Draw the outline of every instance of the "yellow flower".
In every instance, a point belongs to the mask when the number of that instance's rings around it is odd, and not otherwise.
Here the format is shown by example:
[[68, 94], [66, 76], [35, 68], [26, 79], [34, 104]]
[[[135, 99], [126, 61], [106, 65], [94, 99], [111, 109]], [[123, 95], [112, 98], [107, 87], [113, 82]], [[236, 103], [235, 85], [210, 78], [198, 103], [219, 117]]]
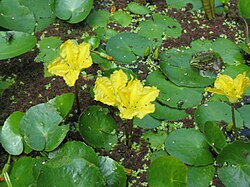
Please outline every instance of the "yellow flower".
[[154, 101], [159, 94], [159, 90], [156, 88], [147, 86], [143, 87], [142, 83], [138, 80], [136, 79], [134, 80], [129, 81], [128, 85], [122, 89], [119, 93], [120, 101], [121, 101], [118, 106], [118, 108], [120, 112], [120, 117], [124, 119], [131, 119], [134, 117], [142, 118], [146, 115], [155, 111], [155, 105], [150, 102]]
[[90, 45], [86, 43], [83, 43], [79, 45], [70, 40], [68, 40], [60, 46], [60, 56], [55, 59], [52, 63], [48, 65], [48, 71], [53, 74], [60, 76], [62, 76], [68, 86], [74, 86], [75, 83], [78, 78], [81, 71], [83, 69], [90, 67], [92, 64], [92, 59], [90, 55]]
[[113, 106], [117, 106], [119, 102], [119, 100], [118, 93], [121, 88], [125, 87], [128, 81], [128, 78], [126, 74], [121, 69], [118, 71], [114, 71], [110, 78], [106, 77], [98, 77], [95, 83], [94, 90], [95, 95], [94, 99], [98, 101], [100, 101], [105, 104]]
[[109, 78], [105, 77], [100, 77], [96, 79], [94, 90], [95, 96], [95, 100], [103, 102], [105, 104], [118, 107], [120, 113], [120, 117], [126, 119], [131, 119], [134, 117], [142, 118], [146, 115], [154, 112], [155, 108], [154, 104], [149, 102], [154, 101], [159, 94], [159, 90], [154, 87], [147, 86], [143, 87], [142, 83], [137, 79], [133, 80], [133, 79], [128, 82], [128, 78], [126, 74], [121, 70], [114, 72]]
[[246, 78], [246, 72], [242, 73], [244, 74], [240, 74], [234, 79], [226, 75], [219, 75], [215, 81], [214, 86], [214, 88], [209, 87], [204, 90], [210, 92], [217, 94], [224, 95], [229, 99], [229, 102], [234, 103], [235, 103], [241, 98], [243, 94], [245, 89], [250, 86], [250, 80], [247, 76]]

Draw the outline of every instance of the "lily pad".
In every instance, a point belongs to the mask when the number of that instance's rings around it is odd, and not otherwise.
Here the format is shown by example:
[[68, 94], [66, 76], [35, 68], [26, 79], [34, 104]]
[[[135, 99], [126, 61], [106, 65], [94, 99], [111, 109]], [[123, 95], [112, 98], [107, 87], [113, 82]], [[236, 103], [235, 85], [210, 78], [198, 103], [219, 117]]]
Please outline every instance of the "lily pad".
[[148, 8], [139, 4], [135, 2], [131, 2], [127, 5], [127, 9], [133, 13], [136, 14], [143, 15], [147, 14], [151, 12]]
[[55, 0], [55, 13], [58, 18], [68, 21], [70, 23], [77, 23], [82, 21], [87, 17], [90, 12], [93, 5], [93, 0]]
[[41, 103], [43, 104], [39, 104], [32, 107], [27, 111], [23, 117], [20, 122], [19, 129], [20, 133], [23, 137], [28, 146], [35, 150], [40, 151], [44, 150], [47, 151], [51, 151], [54, 149], [62, 142], [66, 135], [69, 129], [68, 125], [57, 126], [62, 122], [63, 119], [52, 105], [47, 103]]
[[161, 187], [165, 186], [170, 187], [177, 187], [175, 186], [182, 187], [187, 187], [187, 178], [188, 170], [187, 166], [180, 161], [175, 158], [176, 157], [168, 156], [161, 156], [153, 161], [149, 167], [148, 172], [148, 183], [150, 187]]
[[33, 174], [33, 167], [35, 159], [30, 157], [23, 157], [19, 159], [14, 163], [10, 173], [10, 179], [13, 186], [24, 187], [31, 186], [35, 184], [35, 180]]
[[245, 18], [250, 18], [250, 10], [249, 12], [250, 2], [247, 0], [239, 0], [238, 7], [240, 17], [241, 16]]
[[243, 59], [243, 55], [242, 55], [239, 47], [234, 43], [230, 40], [229, 39], [219, 38], [213, 42], [213, 44], [212, 48], [215, 52], [220, 54], [222, 58], [224, 63], [231, 65], [232, 65], [236, 62], [235, 61], [241, 62]]
[[166, 80], [164, 75], [159, 71], [158, 70], [153, 72], [147, 77], [147, 82], [150, 86], [154, 86], [158, 88], [160, 91], [160, 93], [157, 99], [164, 104], [174, 108], [179, 108], [183, 109], [195, 106], [199, 104], [202, 99], [202, 95], [200, 90], [194, 88], [180, 87], [177, 86], [169, 81]]
[[181, 34], [181, 27], [178, 21], [173, 18], [166, 16], [165, 16], [158, 14], [154, 14], [153, 16], [153, 20], [149, 20], [142, 22], [140, 22], [140, 26], [139, 24], [140, 29], [138, 33], [139, 34], [150, 39], [153, 43], [154, 41], [154, 45], [159, 46], [160, 44], [161, 46], [163, 34], [164, 35], [167, 37], [171, 37], [176, 38], [180, 36]]
[[250, 110], [250, 105], [245, 105], [241, 107], [236, 110], [240, 113], [240, 117], [241, 116], [243, 120], [244, 126], [250, 129], [250, 120], [249, 116]]
[[95, 29], [95, 31], [98, 37], [99, 37], [105, 41], [109, 40], [109, 39], [118, 34], [118, 31], [114, 30], [115, 29], [110, 29], [99, 27]]
[[[52, 23], [53, 23], [56, 17], [53, 10], [52, 11], [52, 7], [51, 7], [54, 0], [35, 0], [37, 1], [31, 0], [19, 0], [19, 2], [23, 5], [27, 6], [34, 15], [33, 15], [35, 19], [34, 28], [36, 28], [32, 30], [32, 32], [34, 31], [36, 32], [41, 30], [45, 28], [51, 24]], [[24, 21], [23, 19], [22, 22]], [[26, 24], [28, 24], [27, 22]]]
[[124, 167], [116, 162], [116, 161], [108, 157], [100, 156], [99, 159], [99, 163], [100, 169], [107, 182], [108, 187], [125, 187], [126, 185], [126, 176]]
[[79, 119], [79, 129], [80, 133], [87, 143], [98, 149], [103, 149], [109, 150], [115, 145], [117, 141], [116, 130], [117, 129], [117, 125], [113, 118], [108, 114], [109, 110], [105, 108], [103, 108], [97, 105], [95, 105], [87, 108], [81, 115]]
[[193, 9], [196, 10], [200, 9], [202, 7], [202, 3], [201, 1], [193, 0], [166, 0], [166, 3], [172, 7], [175, 8], [180, 9], [186, 6], [187, 3], [191, 3], [193, 5]]
[[62, 94], [48, 101], [48, 103], [54, 106], [54, 107], [59, 113], [63, 118], [65, 118], [71, 110], [72, 108], [75, 96], [73, 93], [64, 93], [66, 94]]
[[98, 187], [102, 187], [106, 186], [105, 183], [103, 176], [99, 168], [93, 164], [82, 158], [68, 157], [64, 156], [66, 157], [57, 157], [46, 162], [41, 169], [40, 173], [37, 180], [37, 187], [52, 186], [68, 186], [81, 187], [85, 186]]
[[98, 158], [95, 152], [91, 147], [86, 145], [84, 142], [70, 141], [65, 144], [52, 152], [49, 153], [49, 158], [52, 159], [56, 157], [61, 157], [66, 156], [70, 157], [83, 158], [91, 163], [96, 164], [94, 165], [98, 166]]
[[214, 122], [209, 121], [205, 123], [204, 130], [204, 134], [207, 140], [211, 147], [212, 147], [218, 152], [220, 152], [226, 145], [226, 138], [224, 134], [221, 130], [218, 124], [215, 122]]
[[137, 118], [134, 118], [133, 121], [133, 125], [136, 125], [142, 128], [149, 129], [155, 128], [161, 125], [161, 121], [158, 120], [154, 118], [150, 115], [146, 115], [145, 117], [141, 119]]
[[164, 74], [174, 83], [179, 86], [192, 87], [205, 87], [212, 84], [213, 83], [215, 78], [201, 76], [200, 71], [191, 67], [189, 63], [191, 59], [193, 54], [194, 54], [192, 50], [182, 50], [172, 49], [168, 51], [167, 50], [167, 54], [161, 55], [162, 60], [160, 63], [160, 67]]
[[95, 11], [91, 12], [87, 19], [87, 23], [90, 24], [88, 25], [94, 28], [99, 27], [106, 27], [109, 21], [110, 15], [110, 13], [108, 11], [104, 10], [99, 10], [97, 11], [93, 10]]
[[210, 147], [204, 135], [197, 130], [193, 129], [189, 128], [191, 129], [178, 129], [171, 132], [167, 137], [165, 144], [166, 151], [171, 155], [174, 156], [183, 162], [190, 165], [199, 166], [204, 166], [213, 163], [213, 159], [212, 155], [209, 150]]
[[179, 120], [186, 118], [188, 115], [184, 110], [180, 110], [172, 108], [169, 107], [165, 105], [161, 105], [161, 104], [157, 102], [153, 103], [155, 104], [155, 112], [150, 115], [157, 119], [162, 120], [172, 121]]
[[5, 31], [0, 31], [0, 41], [1, 45], [0, 52], [0, 60], [6, 59], [18, 56], [31, 50], [35, 46], [37, 41], [35, 36], [30, 34], [16, 31], [9, 31], [3, 32]]
[[11, 114], [4, 123], [4, 124], [1, 131], [0, 132], [0, 141], [3, 147], [9, 154], [14, 155], [18, 155], [22, 153], [23, 151], [23, 147], [22, 138], [19, 132], [19, 124], [24, 114], [25, 113], [19, 112], [15, 112]]
[[163, 146], [164, 148], [164, 143], [167, 136], [167, 132], [165, 131], [158, 131], [155, 133], [151, 131], [147, 131], [143, 133], [143, 138], [149, 142], [150, 144], [150, 148], [154, 150], [162, 150]]
[[207, 166], [201, 167], [189, 167], [188, 172], [188, 186], [191, 187], [208, 187], [210, 184], [213, 178], [215, 172], [215, 168], [211, 165]]
[[[228, 104], [220, 102], [212, 101], [213, 102], [208, 102], [202, 105], [198, 106], [195, 112], [195, 120], [199, 127], [201, 131], [204, 131], [204, 126], [207, 121], [216, 121], [220, 122], [223, 121], [227, 123], [231, 123], [232, 121], [232, 117], [231, 106], [228, 105]], [[243, 121], [238, 111], [235, 111], [236, 126], [239, 128], [243, 126]]]
[[152, 48], [152, 43], [146, 38], [135, 33], [121, 33], [109, 39], [107, 43], [106, 49], [108, 54], [112, 56], [117, 61], [126, 64], [132, 64], [135, 59], [136, 61], [136, 55], [140, 56], [144, 56], [144, 52], [148, 46], [149, 47]]
[[1, 11], [0, 18], [0, 26], [6, 28], [10, 30], [20, 31], [22, 32], [31, 33], [34, 31], [35, 23], [35, 18], [32, 11], [26, 6], [25, 6], [18, 0], [13, 0], [11, 1], [7, 0], [3, 0], [1, 1], [0, 2], [0, 13]]
[[228, 187], [236, 187], [234, 186], [248, 187], [250, 183], [250, 143], [244, 142], [240, 142], [236, 141], [231, 144], [228, 144], [219, 155], [217, 158], [217, 163], [223, 165], [227, 162], [227, 166], [224, 166], [218, 169], [218, 173], [219, 177], [223, 183], [224, 184]]
[[127, 13], [121, 10], [119, 10], [115, 12], [112, 17], [115, 22], [119, 24], [123, 27], [124, 27], [128, 26], [131, 22], [132, 21], [132, 17]]

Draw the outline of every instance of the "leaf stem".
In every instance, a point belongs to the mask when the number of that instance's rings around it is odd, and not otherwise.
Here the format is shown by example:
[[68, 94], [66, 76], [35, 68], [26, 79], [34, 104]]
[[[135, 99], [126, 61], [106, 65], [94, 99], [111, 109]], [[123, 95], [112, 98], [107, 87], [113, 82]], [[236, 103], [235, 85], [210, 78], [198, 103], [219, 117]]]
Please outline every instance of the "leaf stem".
[[78, 93], [78, 89], [77, 82], [79, 81], [76, 80], [74, 87], [76, 101], [77, 107], [77, 112], [80, 116], [81, 112], [79, 100]]
[[132, 145], [133, 128], [132, 120], [127, 120], [126, 128], [125, 129], [126, 140], [126, 144], [130, 149]]
[[233, 130], [233, 131], [235, 135], [235, 140], [239, 139], [238, 138], [238, 131], [236, 126], [235, 113], [234, 105], [232, 103], [231, 108], [232, 114], [232, 118], [233, 128], [232, 126]]

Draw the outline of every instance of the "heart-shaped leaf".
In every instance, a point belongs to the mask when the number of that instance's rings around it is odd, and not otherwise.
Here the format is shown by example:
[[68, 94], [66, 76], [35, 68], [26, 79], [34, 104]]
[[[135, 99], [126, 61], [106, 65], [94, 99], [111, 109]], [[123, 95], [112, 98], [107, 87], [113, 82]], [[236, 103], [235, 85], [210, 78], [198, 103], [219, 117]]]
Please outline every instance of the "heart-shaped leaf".
[[25, 113], [19, 112], [14, 112], [8, 117], [6, 121], [5, 121], [0, 134], [0, 141], [3, 147], [9, 154], [14, 155], [18, 155], [22, 153], [23, 151], [23, 147], [22, 138], [19, 132], [19, 124], [24, 114]]
[[121, 10], [119, 10], [115, 12], [112, 17], [114, 20], [116, 22], [122, 26], [124, 27], [128, 26], [131, 22], [132, 21], [132, 17], [127, 13]]
[[72, 158], [74, 157], [79, 158], [83, 158], [88, 161], [98, 166], [98, 158], [95, 152], [91, 147], [87, 146], [84, 142], [70, 141], [68, 142], [52, 152], [49, 153], [49, 158], [51, 159], [56, 157], [60, 157], [67, 156]]
[[209, 165], [210, 166], [198, 167], [189, 167], [188, 172], [188, 187], [208, 187], [210, 184], [214, 176], [215, 170], [215, 168], [213, 166]]
[[62, 156], [64, 157], [57, 157], [46, 162], [41, 169], [40, 173], [37, 180], [37, 187], [52, 186], [64, 186], [85, 187], [95, 186], [102, 187], [106, 186], [105, 183], [103, 176], [99, 168], [93, 164], [82, 158], [78, 158], [74, 157], [73, 158], [66, 156]]
[[58, 18], [68, 21], [70, 23], [77, 23], [82, 21], [87, 17], [90, 12], [93, 5], [93, 0], [55, 0], [55, 13]]
[[250, 110], [250, 105], [245, 105], [241, 107], [236, 110], [240, 113], [241, 118], [242, 117], [244, 124], [244, 126], [250, 129], [250, 120], [249, 116]]
[[86, 142], [94, 147], [100, 149], [104, 149], [102, 148], [109, 150], [116, 144], [117, 140], [116, 133], [117, 125], [113, 118], [109, 115], [107, 114], [109, 113], [108, 109], [96, 105], [94, 106], [89, 106], [81, 115], [79, 119], [79, 130], [82, 136], [86, 141]]
[[155, 128], [161, 125], [161, 121], [158, 120], [154, 118], [150, 115], [146, 115], [145, 117], [141, 119], [137, 118], [134, 118], [133, 121], [133, 125], [136, 125], [142, 128], [149, 129]]
[[135, 2], [131, 2], [127, 5], [127, 9], [133, 13], [136, 14], [143, 15], [147, 14], [151, 12], [148, 8], [139, 4]]
[[219, 177], [223, 183], [224, 184], [228, 187], [242, 186], [246, 187], [249, 186], [250, 182], [250, 143], [248, 142], [240, 142], [236, 141], [231, 144], [228, 144], [222, 151], [217, 158], [217, 163], [223, 165], [225, 165], [224, 166], [218, 169], [218, 173]]
[[20, 55], [29, 51], [36, 45], [36, 41], [37, 41], [35, 36], [30, 34], [16, 31], [5, 31], [7, 32], [0, 31], [0, 41], [1, 45], [0, 52], [0, 60], [11, 58]]
[[136, 60], [136, 55], [140, 56], [144, 56], [144, 51], [145, 51], [147, 47], [152, 48], [152, 43], [146, 38], [135, 33], [121, 33], [109, 39], [107, 43], [106, 49], [108, 54], [112, 56], [117, 61], [122, 63], [129, 64], [133, 63], [134, 60]]
[[35, 184], [35, 180], [33, 174], [33, 166], [35, 162], [35, 159], [30, 157], [22, 157], [16, 161], [13, 165], [10, 174], [10, 180], [13, 186], [23, 187], [32, 186]]
[[87, 23], [92, 27], [94, 28], [99, 27], [106, 27], [109, 21], [110, 15], [110, 13], [108, 11], [104, 10], [99, 10], [97, 11], [93, 10], [95, 11], [91, 12], [87, 19]]
[[173, 131], [168, 135], [165, 143], [165, 147], [167, 151], [170, 155], [174, 156], [183, 162], [190, 165], [199, 166], [204, 166], [213, 163], [213, 159], [212, 155], [209, 150], [209, 145], [204, 135], [197, 130], [193, 129], [189, 128], [191, 129], [178, 129]]
[[183, 187], [187, 187], [187, 178], [188, 170], [187, 166], [180, 161], [175, 158], [176, 157], [168, 156], [161, 156], [153, 161], [150, 165], [148, 171], [148, 183], [150, 187], [161, 187], [165, 186], [170, 187], [177, 187], [175, 186]]
[[64, 93], [66, 94], [62, 94], [48, 101], [48, 103], [54, 106], [54, 107], [59, 113], [63, 118], [65, 118], [71, 110], [72, 108], [75, 96], [73, 93]]
[[57, 147], [63, 140], [67, 133], [69, 129], [68, 125], [57, 126], [62, 122], [63, 119], [52, 105], [47, 103], [43, 103], [34, 106], [29, 109], [25, 114], [20, 122], [19, 129], [20, 133], [23, 137], [28, 146], [35, 150], [40, 151], [44, 150], [47, 151], [51, 151]]
[[116, 161], [108, 157], [100, 156], [98, 160], [99, 160], [99, 163], [100, 169], [107, 182], [108, 187], [125, 187], [126, 185], [126, 176], [124, 167], [116, 162]]
[[199, 89], [183, 87], [179, 87], [169, 81], [166, 80], [164, 75], [159, 71], [153, 71], [147, 78], [147, 82], [150, 86], [154, 86], [158, 88], [160, 91], [160, 95], [156, 98], [161, 102], [171, 107], [184, 109], [190, 107], [195, 106], [199, 104], [202, 98], [202, 95], [200, 90]]
[[[225, 103], [219, 102], [213, 101], [215, 102], [208, 102], [202, 105], [198, 106], [195, 112], [195, 120], [197, 124], [198, 124], [201, 131], [204, 131], [204, 126], [207, 121], [219, 121], [217, 122], [223, 121], [227, 123], [231, 123], [232, 121], [232, 117], [231, 106]], [[235, 111], [236, 126], [239, 128], [243, 126], [243, 121], [238, 111]]]

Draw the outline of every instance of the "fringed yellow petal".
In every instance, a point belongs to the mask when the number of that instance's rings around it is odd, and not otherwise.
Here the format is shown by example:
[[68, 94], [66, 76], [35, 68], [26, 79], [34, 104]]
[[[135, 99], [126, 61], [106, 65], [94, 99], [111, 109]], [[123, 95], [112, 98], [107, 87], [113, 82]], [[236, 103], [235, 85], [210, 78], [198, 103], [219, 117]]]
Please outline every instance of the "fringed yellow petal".
[[245, 89], [250, 86], [250, 80], [247, 76], [246, 78], [246, 72], [245, 72], [242, 74], [237, 75], [235, 79], [233, 79], [230, 77], [226, 75], [219, 75], [215, 81], [214, 86], [214, 88], [209, 87], [204, 90], [210, 92], [217, 94], [224, 95], [229, 99], [229, 102], [234, 103], [238, 102], [239, 99], [242, 98]]
[[59, 57], [55, 59], [52, 63], [48, 65], [48, 71], [52, 74], [54, 74], [58, 76], [63, 76], [61, 77], [65, 76], [65, 75], [69, 70], [70, 69], [68, 65], [69, 64], [63, 63], [63, 60]]
[[94, 99], [108, 105], [115, 106], [117, 104], [116, 97], [114, 93], [113, 85], [109, 79], [110, 78], [104, 77], [98, 77], [95, 83], [94, 90], [95, 95]]
[[89, 44], [87, 44], [83, 43], [79, 45], [71, 40], [67, 40], [67, 41], [63, 43], [60, 47], [60, 57], [58, 57], [49, 65], [48, 66], [48, 71], [53, 74], [63, 77], [67, 85], [71, 86], [75, 86], [74, 85], [79, 76], [81, 70], [85, 68], [90, 67], [92, 64], [92, 59], [90, 55], [90, 48]]
[[110, 75], [110, 80], [112, 83], [113, 87], [116, 93], [117, 91], [118, 93], [118, 90], [126, 86], [127, 82], [128, 82], [128, 78], [126, 74], [127, 73], [124, 73], [121, 69], [119, 70], [117, 72], [117, 70], [113, 72], [114, 73]]
[[90, 55], [90, 44], [86, 43], [83, 42], [83, 43], [78, 46], [79, 53], [77, 61], [80, 66], [80, 69], [85, 69], [91, 66], [93, 62], [92, 63], [92, 59]]

